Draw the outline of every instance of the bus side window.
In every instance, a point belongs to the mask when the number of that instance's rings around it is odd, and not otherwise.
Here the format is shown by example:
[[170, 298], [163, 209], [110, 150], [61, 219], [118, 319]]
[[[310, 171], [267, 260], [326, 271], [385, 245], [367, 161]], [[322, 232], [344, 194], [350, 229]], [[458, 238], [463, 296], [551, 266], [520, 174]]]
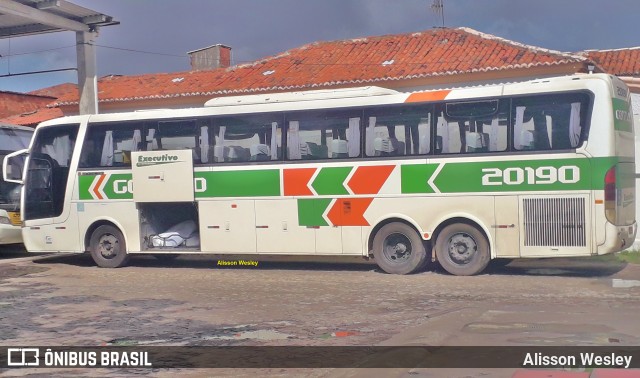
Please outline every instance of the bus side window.
[[365, 112], [365, 155], [370, 157], [383, 156], [400, 156], [428, 154], [431, 150], [431, 132], [432, 106], [389, 106], [373, 108]]
[[287, 144], [288, 148], [287, 159], [292, 160], [312, 160], [353, 158], [360, 157], [361, 111], [353, 110], [345, 111], [311, 111], [291, 113], [287, 115]]
[[[201, 160], [199, 148], [197, 143], [201, 134], [201, 130], [198, 126], [195, 120], [168, 120], [164, 121], [159, 121], [152, 137], [150, 128], [147, 143], [148, 147], [151, 147], [150, 150], [174, 150], [187, 149], [191, 150], [194, 163], [199, 163]], [[149, 138], [152, 138], [152, 142], [149, 144]]]
[[226, 162], [254, 162], [279, 160], [281, 155], [282, 132], [281, 127], [282, 123], [281, 115], [244, 115], [225, 117], [215, 119], [215, 134], [214, 161], [219, 163]]
[[110, 125], [102, 124], [93, 124], [89, 125], [87, 134], [80, 157], [79, 168], [116, 167], [131, 167], [131, 152], [140, 150], [142, 146], [141, 135], [142, 123], [115, 123]]
[[578, 147], [582, 137], [583, 123], [586, 117], [587, 101], [587, 96], [579, 93], [565, 94], [532, 96], [515, 99], [512, 112], [514, 120], [514, 149], [519, 150], [560, 150]]
[[406, 150], [405, 137], [405, 125], [383, 125], [375, 123], [375, 117], [370, 117], [370, 125], [375, 125], [374, 127], [367, 130], [371, 136], [373, 133], [373, 137], [369, 136], [369, 139], [373, 139], [373, 151], [369, 150], [369, 152], [373, 154], [369, 156], [396, 156], [405, 155]]
[[485, 100], [447, 103], [438, 107], [436, 146], [436, 152], [441, 154], [458, 153], [481, 153], [505, 151], [507, 147], [507, 135], [509, 115], [508, 110], [509, 102], [496, 100]]

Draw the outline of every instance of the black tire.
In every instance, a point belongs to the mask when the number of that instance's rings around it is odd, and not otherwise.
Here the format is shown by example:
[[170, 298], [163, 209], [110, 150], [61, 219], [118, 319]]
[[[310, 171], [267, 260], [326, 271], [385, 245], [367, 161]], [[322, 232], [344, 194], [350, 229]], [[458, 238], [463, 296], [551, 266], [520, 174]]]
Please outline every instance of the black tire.
[[104, 268], [117, 268], [123, 266], [128, 262], [129, 256], [127, 253], [126, 244], [123, 235], [119, 229], [110, 225], [102, 225], [95, 229], [91, 236], [90, 243], [90, 252], [93, 259], [98, 266]]
[[427, 262], [427, 254], [424, 243], [418, 234], [413, 228], [406, 224], [398, 222], [394, 222], [385, 225], [379, 229], [374, 238], [373, 243], [373, 250], [374, 258], [377, 264], [381, 269], [390, 274], [408, 274], [413, 273], [423, 268]]
[[438, 234], [436, 244], [436, 252], [437, 260], [444, 269], [451, 274], [459, 276], [467, 276], [479, 274], [486, 268], [490, 260], [490, 255], [489, 244], [483, 232], [470, 225], [462, 223], [448, 225]]

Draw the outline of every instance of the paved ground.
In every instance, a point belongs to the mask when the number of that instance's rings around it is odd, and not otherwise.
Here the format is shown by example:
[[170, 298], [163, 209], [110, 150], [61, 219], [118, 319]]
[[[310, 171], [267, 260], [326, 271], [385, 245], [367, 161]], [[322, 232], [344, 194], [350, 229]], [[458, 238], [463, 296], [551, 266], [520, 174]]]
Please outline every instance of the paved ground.
[[[640, 278], [640, 265], [606, 264], [592, 259], [519, 261], [477, 277], [454, 277], [439, 271], [403, 276], [383, 274], [372, 265], [353, 264], [261, 262], [257, 267], [219, 267], [212, 257], [182, 257], [170, 262], [161, 262], [149, 256], [133, 258], [128, 267], [117, 269], [99, 269], [85, 256], [64, 256], [46, 257], [21, 254], [18, 247], [12, 254], [2, 250], [0, 258], [0, 345], [308, 345], [329, 346], [364, 345], [559, 345], [640, 345], [640, 288], [632, 283]], [[260, 370], [258, 375], [279, 376], [359, 377], [375, 376], [422, 377], [508, 377], [522, 373], [512, 369], [493, 370], [427, 369], [388, 369], [383, 372], [359, 369], [278, 370]], [[77, 370], [61, 371], [21, 370], [20, 374], [127, 376], [133, 375], [170, 376], [176, 374], [194, 376], [254, 376], [257, 372], [249, 369], [158, 371]], [[17, 371], [5, 371], [0, 376], [14, 376]]]

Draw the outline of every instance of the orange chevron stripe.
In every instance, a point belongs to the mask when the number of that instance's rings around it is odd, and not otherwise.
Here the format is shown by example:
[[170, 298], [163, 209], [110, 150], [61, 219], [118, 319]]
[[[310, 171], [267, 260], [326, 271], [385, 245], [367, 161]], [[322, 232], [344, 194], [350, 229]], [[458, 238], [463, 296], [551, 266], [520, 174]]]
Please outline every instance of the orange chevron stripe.
[[97, 198], [100, 199], [104, 199], [98, 190], [106, 177], [107, 176], [103, 174], [101, 175], [100, 175], [96, 184], [94, 187], [93, 191]]
[[317, 168], [300, 168], [296, 169], [287, 169], [283, 170], [284, 196], [300, 196], [313, 195], [313, 194], [307, 185], [315, 172]]
[[368, 226], [370, 225], [364, 217], [364, 213], [368, 208], [374, 198], [340, 198], [342, 199], [337, 199], [327, 214], [327, 217], [334, 226]]
[[387, 166], [366, 166], [358, 167], [346, 185], [353, 191], [354, 194], [377, 194], [388, 178], [395, 167], [394, 165], [389, 165]]
[[451, 90], [438, 90], [440, 91], [421, 92], [413, 93], [409, 95], [405, 102], [405, 103], [420, 102], [424, 102], [437, 101], [444, 100]]

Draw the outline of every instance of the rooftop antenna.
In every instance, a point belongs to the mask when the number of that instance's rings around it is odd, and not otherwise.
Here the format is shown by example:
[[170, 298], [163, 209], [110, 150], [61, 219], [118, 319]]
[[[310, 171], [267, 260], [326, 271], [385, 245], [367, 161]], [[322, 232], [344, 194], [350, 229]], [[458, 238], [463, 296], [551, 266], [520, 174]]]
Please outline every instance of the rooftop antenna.
[[437, 15], [435, 16], [440, 15], [441, 17], [442, 22], [442, 26], [440, 27], [444, 28], [445, 26], [444, 11], [444, 5], [443, 0], [433, 0], [433, 2], [430, 8]]

